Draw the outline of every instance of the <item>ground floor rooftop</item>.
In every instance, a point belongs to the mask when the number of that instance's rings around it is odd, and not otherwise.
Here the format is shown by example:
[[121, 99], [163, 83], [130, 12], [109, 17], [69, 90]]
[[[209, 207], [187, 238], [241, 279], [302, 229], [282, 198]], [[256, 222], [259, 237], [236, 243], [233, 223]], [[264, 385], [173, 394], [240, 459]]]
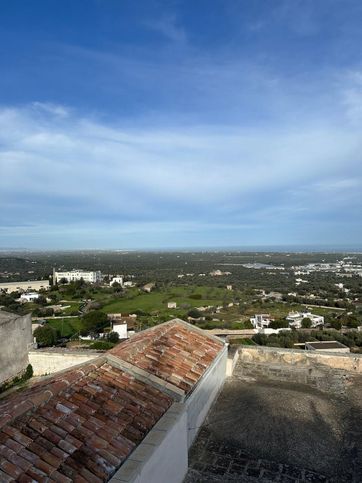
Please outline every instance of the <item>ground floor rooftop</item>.
[[306, 385], [250, 378], [242, 375], [237, 364], [233, 377], [228, 380], [203, 425], [189, 455], [189, 470], [184, 483], [229, 482], [330, 482], [337, 483], [362, 481], [362, 415], [361, 380], [357, 378], [344, 395], [333, 395], [321, 392]]

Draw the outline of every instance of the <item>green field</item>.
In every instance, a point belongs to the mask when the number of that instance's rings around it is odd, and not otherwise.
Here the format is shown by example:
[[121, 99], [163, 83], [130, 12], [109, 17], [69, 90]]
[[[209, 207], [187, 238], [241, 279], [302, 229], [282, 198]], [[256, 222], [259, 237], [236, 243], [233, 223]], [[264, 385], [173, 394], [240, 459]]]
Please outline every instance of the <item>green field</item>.
[[57, 330], [61, 337], [70, 337], [77, 333], [81, 330], [81, 320], [77, 317], [72, 318], [60, 319], [52, 319], [48, 320], [48, 324]]
[[[171, 312], [167, 307], [167, 302], [177, 302], [177, 309], [171, 311], [175, 313], [182, 311], [181, 305], [184, 304], [190, 307], [195, 307], [211, 305], [220, 305], [225, 301], [232, 301], [233, 293], [225, 289], [209, 287], [196, 287], [190, 286], [188, 287], [175, 287], [160, 291], [156, 290], [150, 293], [141, 293], [137, 290], [132, 292], [129, 297], [112, 302], [104, 306], [102, 310], [107, 313], [130, 313], [137, 310], [141, 310], [147, 312]], [[200, 300], [191, 297], [197, 295], [201, 296]], [[188, 310], [186, 306], [183, 311]]]

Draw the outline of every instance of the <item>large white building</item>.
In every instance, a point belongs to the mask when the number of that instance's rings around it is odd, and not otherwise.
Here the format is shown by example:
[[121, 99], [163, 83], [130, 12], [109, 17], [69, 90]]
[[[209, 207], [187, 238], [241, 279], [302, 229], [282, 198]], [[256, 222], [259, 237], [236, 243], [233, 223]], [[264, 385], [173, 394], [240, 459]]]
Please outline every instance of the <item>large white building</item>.
[[86, 282], [90, 283], [94, 283], [102, 281], [102, 275], [100, 271], [85, 271], [81, 270], [61, 271], [57, 271], [53, 270], [53, 284], [57, 283], [64, 278], [68, 282], [78, 281], [82, 279]]

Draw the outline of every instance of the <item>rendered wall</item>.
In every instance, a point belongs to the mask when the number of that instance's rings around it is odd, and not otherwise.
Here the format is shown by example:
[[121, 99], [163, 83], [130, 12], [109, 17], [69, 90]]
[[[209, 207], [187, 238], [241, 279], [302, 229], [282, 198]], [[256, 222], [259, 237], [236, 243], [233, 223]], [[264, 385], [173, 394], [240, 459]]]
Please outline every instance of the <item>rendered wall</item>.
[[278, 380], [308, 384], [319, 389], [324, 391], [343, 392], [346, 386], [353, 382], [354, 376], [362, 373], [362, 355], [354, 354], [330, 353], [322, 353], [314, 351], [308, 351], [288, 349], [265, 347], [242, 346], [239, 350], [239, 359], [237, 363], [238, 368], [237, 372], [242, 376], [260, 377]]
[[11, 314], [8, 319], [3, 315], [0, 321], [0, 385], [10, 380], [23, 373], [29, 363], [28, 355], [28, 351], [32, 343], [31, 318], [31, 314], [20, 316], [13, 315]]
[[226, 344], [222, 351], [215, 360], [208, 370], [204, 375], [194, 390], [185, 402], [188, 418], [187, 422], [188, 430], [188, 447], [190, 447], [196, 436], [212, 404], [222, 387], [226, 377], [226, 370], [228, 355], [228, 348]]
[[88, 361], [95, 358], [98, 355], [94, 353], [81, 353], [53, 352], [51, 351], [47, 352], [40, 350], [29, 351], [29, 361], [33, 368], [34, 376], [38, 376], [42, 375], [51, 374], [74, 366]]
[[184, 480], [188, 467], [187, 428], [187, 416], [184, 405], [175, 402], [148, 434], [142, 442], [130, 456], [110, 481], [114, 483], [180, 483]]

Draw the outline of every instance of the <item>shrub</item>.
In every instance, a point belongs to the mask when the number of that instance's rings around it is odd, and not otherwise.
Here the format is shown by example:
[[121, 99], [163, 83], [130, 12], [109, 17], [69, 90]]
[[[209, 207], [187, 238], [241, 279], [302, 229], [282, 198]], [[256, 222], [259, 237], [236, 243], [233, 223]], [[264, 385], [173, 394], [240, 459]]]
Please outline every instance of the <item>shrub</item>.
[[89, 345], [90, 350], [91, 349], [102, 350], [108, 350], [114, 347], [114, 345], [112, 342], [104, 341], [97, 341]]
[[269, 328], [275, 329], [284, 328], [288, 328], [289, 326], [288, 321], [283, 319], [276, 319], [269, 324]]
[[111, 332], [109, 333], [107, 338], [109, 342], [113, 343], [117, 343], [119, 340], [119, 334], [116, 332]]
[[82, 318], [82, 320], [84, 331], [87, 331], [98, 330], [102, 328], [106, 325], [108, 321], [108, 317], [107, 314], [99, 310], [95, 310], [85, 314]]
[[52, 346], [56, 343], [57, 339], [57, 332], [54, 328], [47, 324], [47, 325], [42, 326], [35, 329], [34, 333], [34, 337], [35, 337], [37, 342], [41, 347]]
[[304, 317], [306, 318], [303, 318], [301, 324], [303, 329], [304, 328], [310, 328], [312, 324], [312, 322], [310, 318], [308, 317]]

